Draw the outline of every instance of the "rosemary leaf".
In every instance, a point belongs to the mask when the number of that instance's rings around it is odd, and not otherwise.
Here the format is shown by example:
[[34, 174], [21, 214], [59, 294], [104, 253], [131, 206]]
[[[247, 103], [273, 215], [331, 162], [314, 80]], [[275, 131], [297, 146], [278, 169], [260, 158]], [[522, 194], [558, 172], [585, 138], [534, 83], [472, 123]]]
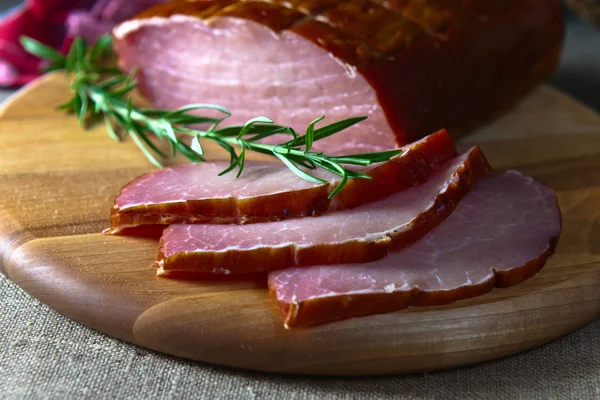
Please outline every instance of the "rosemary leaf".
[[343, 160], [367, 160], [371, 163], [383, 162], [402, 153], [402, 149], [397, 149], [395, 150], [390, 150], [382, 152], [378, 152], [361, 154], [356, 154], [344, 156], [330, 157], [330, 159], [338, 162], [345, 163], [350, 163]]
[[371, 180], [373, 178], [369, 175], [360, 173], [350, 170], [347, 170], [348, 177], [352, 179], [358, 178]]
[[104, 81], [97, 83], [97, 87], [101, 89], [110, 89], [117, 85], [124, 83], [127, 79], [127, 77], [123, 75], [119, 75], [109, 78]]
[[121, 138], [114, 129], [113, 127], [113, 123], [110, 119], [110, 118], [106, 113], [104, 116], [105, 126], [107, 130], [109, 137], [115, 141], [120, 142]]
[[173, 144], [179, 152], [191, 161], [196, 162], [203, 162], [204, 158], [199, 154], [183, 142], [179, 141], [175, 142], [173, 142]]
[[141, 133], [136, 127], [132, 125], [132, 127], [129, 131], [130, 133], [133, 132], [137, 134], [138, 136], [146, 145], [149, 148], [156, 154], [160, 156], [161, 158], [166, 159], [167, 157], [147, 136], [145, 133]]
[[173, 116], [168, 119], [171, 124], [194, 125], [209, 123], [213, 124], [221, 121], [221, 119], [214, 118], [210, 117], [196, 116], [195, 115], [183, 114], [184, 115]]
[[79, 88], [78, 90], [77, 88], [77, 94], [79, 97], [81, 103], [80, 108], [78, 112], [78, 121], [80, 126], [84, 125], [85, 118], [87, 114], [89, 105], [89, 99], [87, 95], [83, 89]]
[[318, 122], [322, 121], [325, 117], [326, 116], [320, 116], [311, 122], [307, 128], [305, 135], [306, 136], [305, 141], [305, 145], [306, 151], [310, 151], [311, 148], [314, 141], [314, 132], [315, 126]]
[[222, 176], [232, 171], [238, 166], [239, 160], [236, 156], [236, 159], [232, 162], [231, 162], [230, 166], [218, 174], [218, 176]]
[[131, 136], [134, 142], [138, 147], [151, 162], [154, 165], [159, 168], [162, 168], [163, 166], [145, 146], [143, 142], [140, 138], [137, 132], [133, 131], [128, 131], [129, 135], [130, 136]]
[[293, 134], [293, 130], [292, 130], [288, 127], [277, 127], [275, 128], [271, 127], [274, 129], [268, 130], [263, 131], [265, 132], [257, 133], [254, 136], [244, 139], [248, 142], [255, 142], [274, 135], [277, 134]]
[[239, 169], [236, 178], [239, 178], [242, 174], [245, 164], [246, 147], [245, 142], [242, 142], [242, 146], [241, 147], [242, 149], [238, 158], [238, 163]]
[[335, 169], [336, 169], [341, 176], [342, 176], [342, 180], [340, 182], [333, 191], [332, 191], [328, 197], [331, 199], [332, 198], [336, 195], [344, 188], [347, 183], [349, 178], [348, 171], [344, 168], [339, 165], [340, 164], [330, 162], [331, 167]]
[[31, 54], [43, 59], [56, 63], [55, 67], [57, 67], [65, 62], [65, 57], [61, 53], [50, 47], [32, 38], [25, 36], [20, 36], [20, 42], [24, 49]]
[[314, 133], [314, 140], [320, 140], [333, 135], [351, 127], [352, 126], [367, 119], [366, 115], [365, 116], [357, 117], [349, 118], [345, 120], [339, 121], [329, 125], [322, 128], [317, 129]]
[[110, 96], [115, 97], [122, 97], [128, 94], [136, 88], [136, 84], [134, 83], [129, 83], [119, 88], [109, 91]]
[[112, 46], [112, 40], [111, 36], [107, 35], [103, 35], [97, 40], [95, 45], [91, 49], [88, 54], [86, 58], [87, 63], [86, 67], [93, 68], [96, 61], [103, 56], [108, 54], [111, 50]]
[[76, 72], [75, 68], [79, 66], [82, 63], [76, 59], [81, 56], [82, 50], [85, 46], [85, 41], [79, 37], [74, 40], [72, 45], [66, 57], [65, 62], [65, 70], [71, 73]]
[[192, 140], [191, 148], [199, 155], [202, 156], [204, 155], [204, 151], [201, 145], [199, 136], [195, 136]]
[[324, 180], [307, 173], [296, 166], [293, 162], [289, 160], [283, 155], [279, 153], [273, 153], [278, 158], [293, 172], [298, 176], [308, 181], [320, 184], [325, 184], [328, 182]]
[[[260, 116], [254, 118], [250, 120], [245, 124], [237, 135], [238, 139], [242, 138], [244, 136], [249, 133], [252, 128], [255, 124], [272, 124], [274, 121], [266, 117]], [[258, 125], [261, 126], [263, 125]]]
[[[237, 160], [238, 158], [234, 148], [230, 145], [227, 143], [220, 140], [216, 142], [224, 149], [228, 152], [230, 156], [230, 161], [229, 159], [230, 164], [234, 164], [235, 162], [237, 165]], [[223, 174], [225, 174], [230, 171], [223, 171], [223, 172], [219, 174], [219, 176]]]
[[166, 111], [166, 116], [170, 117], [187, 113], [187, 112], [202, 109], [207, 109], [214, 110], [218, 111], [222, 113], [226, 116], [231, 116], [231, 113], [225, 108], [221, 106], [212, 104], [203, 104], [197, 103], [199, 104], [192, 104], [178, 108], [178, 109], [170, 111]]
[[[247, 129], [245, 135], [250, 134], [256, 134], [273, 131], [281, 127], [278, 126], [262, 124], [251, 124]], [[222, 128], [214, 131], [218, 136], [227, 137], [239, 137], [241, 132], [245, 126], [229, 126], [231, 127]]]

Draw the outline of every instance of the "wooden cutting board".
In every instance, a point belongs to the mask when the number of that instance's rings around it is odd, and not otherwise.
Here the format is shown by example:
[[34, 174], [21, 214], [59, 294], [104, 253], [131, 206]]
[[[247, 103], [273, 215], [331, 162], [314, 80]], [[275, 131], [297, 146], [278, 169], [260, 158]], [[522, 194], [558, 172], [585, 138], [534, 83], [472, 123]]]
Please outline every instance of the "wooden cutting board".
[[194, 360], [264, 371], [322, 375], [363, 375], [403, 373], [448, 368], [502, 357], [541, 345], [581, 327], [600, 315], [600, 116], [550, 87], [541, 87], [507, 116], [459, 142], [460, 149], [479, 143], [496, 169], [517, 168], [557, 189], [564, 219], [564, 230], [556, 253], [539, 275], [515, 288], [495, 290], [488, 295], [442, 307], [414, 308], [402, 312], [343, 321], [311, 329], [285, 330], [277, 303], [269, 297], [264, 284], [247, 282], [192, 282], [157, 278], [151, 265], [158, 248], [156, 240], [106, 236], [98, 232], [107, 227], [109, 211], [121, 185], [152, 168], [132, 143], [117, 144], [111, 141], [101, 127], [87, 132], [78, 128], [75, 118], [53, 108], [69, 97], [68, 84], [62, 75], [51, 75], [35, 82], [15, 95], [0, 112], [0, 266], [6, 275], [33, 296], [73, 319], [109, 335], [145, 347]]

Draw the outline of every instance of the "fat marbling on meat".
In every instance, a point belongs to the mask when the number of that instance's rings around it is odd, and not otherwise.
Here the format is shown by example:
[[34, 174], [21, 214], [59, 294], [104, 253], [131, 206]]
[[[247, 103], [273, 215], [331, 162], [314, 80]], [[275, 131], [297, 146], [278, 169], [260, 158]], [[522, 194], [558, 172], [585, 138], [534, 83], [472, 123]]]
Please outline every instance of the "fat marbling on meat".
[[285, 313], [285, 324], [289, 327], [314, 325], [353, 317], [385, 313], [403, 309], [412, 305], [440, 305], [486, 293], [494, 287], [506, 287], [515, 285], [532, 276], [541, 269], [554, 248], [561, 231], [561, 217], [555, 193], [549, 188], [513, 170], [500, 175], [482, 179], [443, 223], [419, 241], [405, 249], [373, 263], [326, 266], [296, 267], [269, 273], [269, 286]]
[[390, 249], [403, 247], [419, 239], [444, 220], [479, 179], [489, 171], [489, 166], [480, 149], [476, 147], [449, 161], [425, 183], [400, 192], [378, 201], [369, 203], [353, 209], [329, 213], [315, 218], [304, 218], [244, 225], [188, 224], [171, 225], [163, 233], [157, 264], [159, 275], [184, 272], [208, 272], [218, 274], [243, 274], [269, 271], [295, 265], [311, 265], [366, 262], [385, 257]]

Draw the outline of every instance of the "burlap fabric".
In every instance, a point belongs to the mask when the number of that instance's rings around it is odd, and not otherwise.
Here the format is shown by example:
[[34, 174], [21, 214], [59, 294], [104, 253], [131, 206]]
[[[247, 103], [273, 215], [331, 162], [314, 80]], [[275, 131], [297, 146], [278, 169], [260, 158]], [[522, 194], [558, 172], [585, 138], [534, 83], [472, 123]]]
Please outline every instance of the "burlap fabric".
[[[443, 399], [600, 399], [600, 320], [558, 341], [520, 355], [476, 366], [448, 371], [408, 376], [352, 379], [325, 379], [271, 375], [224, 368], [172, 358], [116, 340], [75, 323], [32, 298], [0, 274], [0, 399], [229, 399], [401, 399], [408, 398]], [[553, 80], [555, 84], [600, 110], [600, 35], [579, 23], [571, 21], [565, 55], [561, 67]]]
[[87, 398], [110, 399], [317, 399], [401, 399], [407, 398], [442, 399], [600, 399], [600, 320], [558, 341], [520, 355], [472, 367], [410, 376], [345, 379], [290, 377], [235, 370], [177, 359], [118, 341], [73, 322], [32, 298], [5, 278], [0, 276], [0, 394], [1, 399], [80, 399]]

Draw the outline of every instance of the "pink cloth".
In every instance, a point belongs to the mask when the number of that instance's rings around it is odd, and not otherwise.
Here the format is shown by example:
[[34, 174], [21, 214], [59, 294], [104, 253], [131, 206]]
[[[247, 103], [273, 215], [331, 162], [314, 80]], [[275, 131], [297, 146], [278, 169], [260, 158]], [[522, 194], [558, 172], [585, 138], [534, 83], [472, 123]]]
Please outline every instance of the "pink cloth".
[[97, 37], [109, 31], [115, 24], [128, 18], [148, 7], [167, 0], [27, 0], [24, 4], [8, 15], [0, 23], [0, 86], [9, 87], [20, 86], [38, 77], [41, 61], [28, 53], [19, 45], [19, 37], [24, 34], [56, 48], [63, 50], [67, 49], [73, 37], [81, 36], [90, 42], [96, 41]]

